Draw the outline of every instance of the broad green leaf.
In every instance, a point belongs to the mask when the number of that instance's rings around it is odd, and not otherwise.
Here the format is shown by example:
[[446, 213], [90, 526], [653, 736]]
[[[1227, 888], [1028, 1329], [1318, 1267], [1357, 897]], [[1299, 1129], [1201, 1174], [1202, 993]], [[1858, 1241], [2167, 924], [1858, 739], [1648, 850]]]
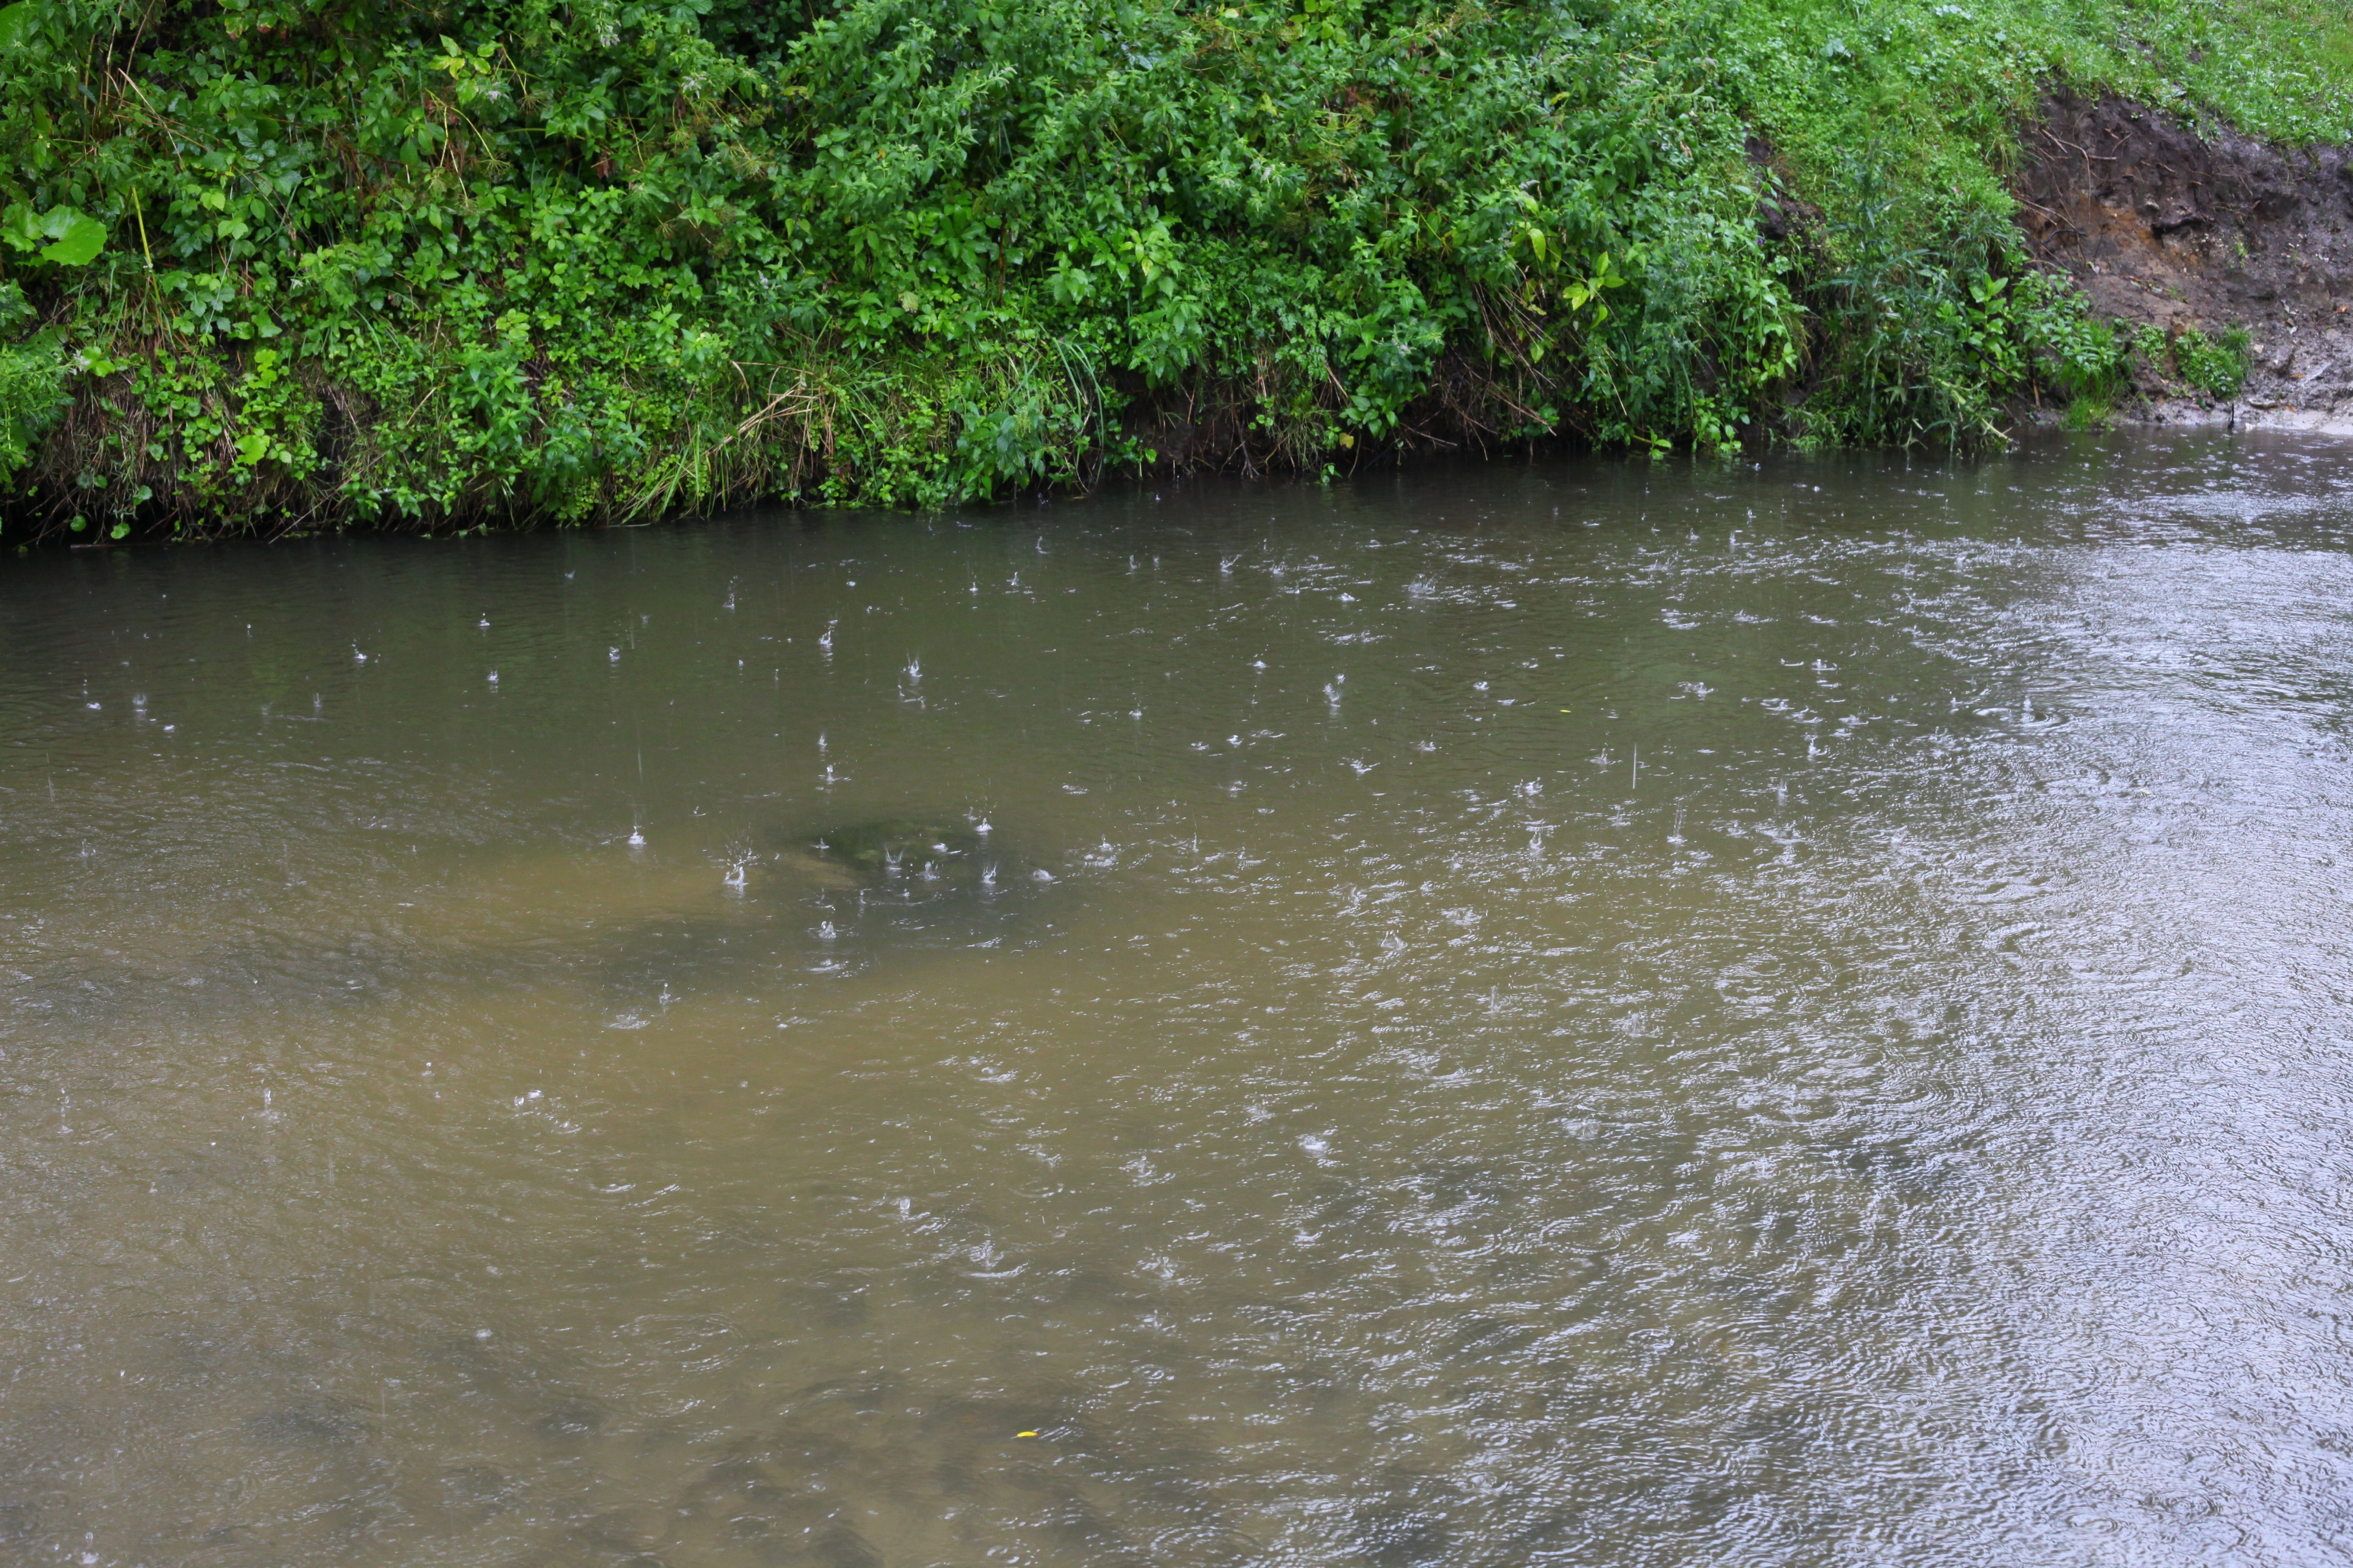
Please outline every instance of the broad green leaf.
[[38, 0], [21, 0], [0, 9], [0, 52], [30, 47], [37, 38], [42, 7]]
[[10, 205], [0, 216], [0, 239], [15, 249], [21, 251], [33, 249], [39, 246], [45, 237], [39, 220], [28, 205], [20, 202]]
[[39, 251], [41, 259], [67, 266], [83, 266], [95, 258], [102, 247], [107, 235], [103, 225], [75, 209], [60, 206], [44, 216], [42, 229], [56, 241]]

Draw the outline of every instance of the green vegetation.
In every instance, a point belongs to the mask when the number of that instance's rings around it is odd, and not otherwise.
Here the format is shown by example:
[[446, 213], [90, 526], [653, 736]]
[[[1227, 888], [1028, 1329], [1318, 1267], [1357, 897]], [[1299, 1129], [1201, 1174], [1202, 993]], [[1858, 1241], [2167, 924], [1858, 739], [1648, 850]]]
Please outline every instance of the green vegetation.
[[[1154, 420], [1212, 429], [1247, 462], [1318, 471], [1388, 442], [1440, 437], [1493, 447], [1562, 434], [1642, 449], [1726, 450], [1766, 432], [1812, 442], [1967, 442], [1996, 434], [2006, 402], [2030, 393], [2097, 401], [2114, 388], [2127, 351], [2063, 283], [2025, 267], [2000, 175], [2020, 119], [2053, 80], [2107, 87], [2292, 140], [2353, 133], [2353, 21], [2317, 0], [16, 0], [0, 19], [0, 486], [10, 535], [625, 518], [766, 498], [936, 505], [1153, 461]], [[2220, 372], [2174, 345], [2185, 380]]]
[[2234, 397], [2242, 388], [2249, 370], [2250, 335], [2245, 329], [2234, 328], [2226, 331], [2218, 342], [2193, 328], [2176, 334], [2168, 346], [2174, 373], [2188, 385], [2212, 397]]

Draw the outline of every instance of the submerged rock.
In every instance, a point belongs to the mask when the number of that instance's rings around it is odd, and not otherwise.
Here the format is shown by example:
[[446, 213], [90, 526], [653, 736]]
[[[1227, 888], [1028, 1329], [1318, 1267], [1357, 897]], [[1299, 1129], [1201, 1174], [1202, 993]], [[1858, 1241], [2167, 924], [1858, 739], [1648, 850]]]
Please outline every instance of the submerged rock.
[[[816, 886], [822, 895], [849, 895], [858, 908], [927, 906], [952, 900], [989, 899], [1036, 875], [1036, 869], [1005, 854], [977, 827], [923, 818], [892, 818], [832, 827], [815, 836], [806, 847], [779, 856], [775, 866], [788, 882]], [[839, 898], [826, 898], [829, 906], [839, 902]]]

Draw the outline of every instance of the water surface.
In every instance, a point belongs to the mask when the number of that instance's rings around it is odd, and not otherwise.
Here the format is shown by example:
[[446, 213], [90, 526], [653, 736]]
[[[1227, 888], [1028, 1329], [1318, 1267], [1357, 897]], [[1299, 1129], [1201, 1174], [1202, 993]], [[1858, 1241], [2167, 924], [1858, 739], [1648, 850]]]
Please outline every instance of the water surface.
[[1879, 458], [1694, 469], [1595, 461], [1426, 470], [1322, 489], [1189, 486], [935, 518], [762, 516], [664, 531], [83, 554], [10, 563], [0, 594], [0, 1561], [141, 1564], [1059, 1564], [2316, 1563], [2353, 1558], [2352, 1162], [2353, 468], [2327, 445], [2117, 437], [1956, 468]]

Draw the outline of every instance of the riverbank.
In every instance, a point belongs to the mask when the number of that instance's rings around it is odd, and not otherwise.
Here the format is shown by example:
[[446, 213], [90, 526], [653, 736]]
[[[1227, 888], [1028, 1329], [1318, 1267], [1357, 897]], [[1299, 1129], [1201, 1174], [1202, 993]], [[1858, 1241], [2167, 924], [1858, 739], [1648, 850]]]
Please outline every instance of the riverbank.
[[2211, 387], [2198, 388], [2143, 360], [2124, 406], [2152, 423], [2221, 423], [2353, 430], [2353, 157], [2344, 146], [2289, 148], [2127, 101], [2060, 94], [2050, 102], [2025, 139], [2026, 160], [2017, 183], [2021, 221], [2035, 263], [2068, 273], [2101, 316], [2137, 336], [2197, 334], [2208, 343], [2231, 345]]
[[1063, 0], [1023, 9], [872, 0], [787, 14], [741, 3], [573, 11], [480, 3], [397, 19], [307, 0], [214, 12], [174, 0], [26, 0], [0, 10], [0, 133], [21, 151], [0, 184], [0, 542], [625, 520], [765, 500], [926, 506], [1090, 481], [1117, 468], [1335, 472], [1395, 454], [1567, 441], [1665, 453], [1749, 445], [1978, 444], [2037, 407], [2088, 424], [2147, 398], [2285, 399], [2337, 363], [2302, 321], [2258, 335], [2228, 291], [2159, 305], [2180, 255], [2313, 240], [2266, 209], [2228, 223], [2173, 212], [2174, 174], [2118, 187], [2052, 151], [2070, 132], [2133, 136], [2130, 102], [2170, 105], [2158, 148], [2335, 175], [2337, 154], [2292, 150], [2353, 139], [2353, 21], [2293, 0], [2103, 0], [2097, 4], [1650, 0], [1489, 9], [1359, 0], [1209, 8]]

